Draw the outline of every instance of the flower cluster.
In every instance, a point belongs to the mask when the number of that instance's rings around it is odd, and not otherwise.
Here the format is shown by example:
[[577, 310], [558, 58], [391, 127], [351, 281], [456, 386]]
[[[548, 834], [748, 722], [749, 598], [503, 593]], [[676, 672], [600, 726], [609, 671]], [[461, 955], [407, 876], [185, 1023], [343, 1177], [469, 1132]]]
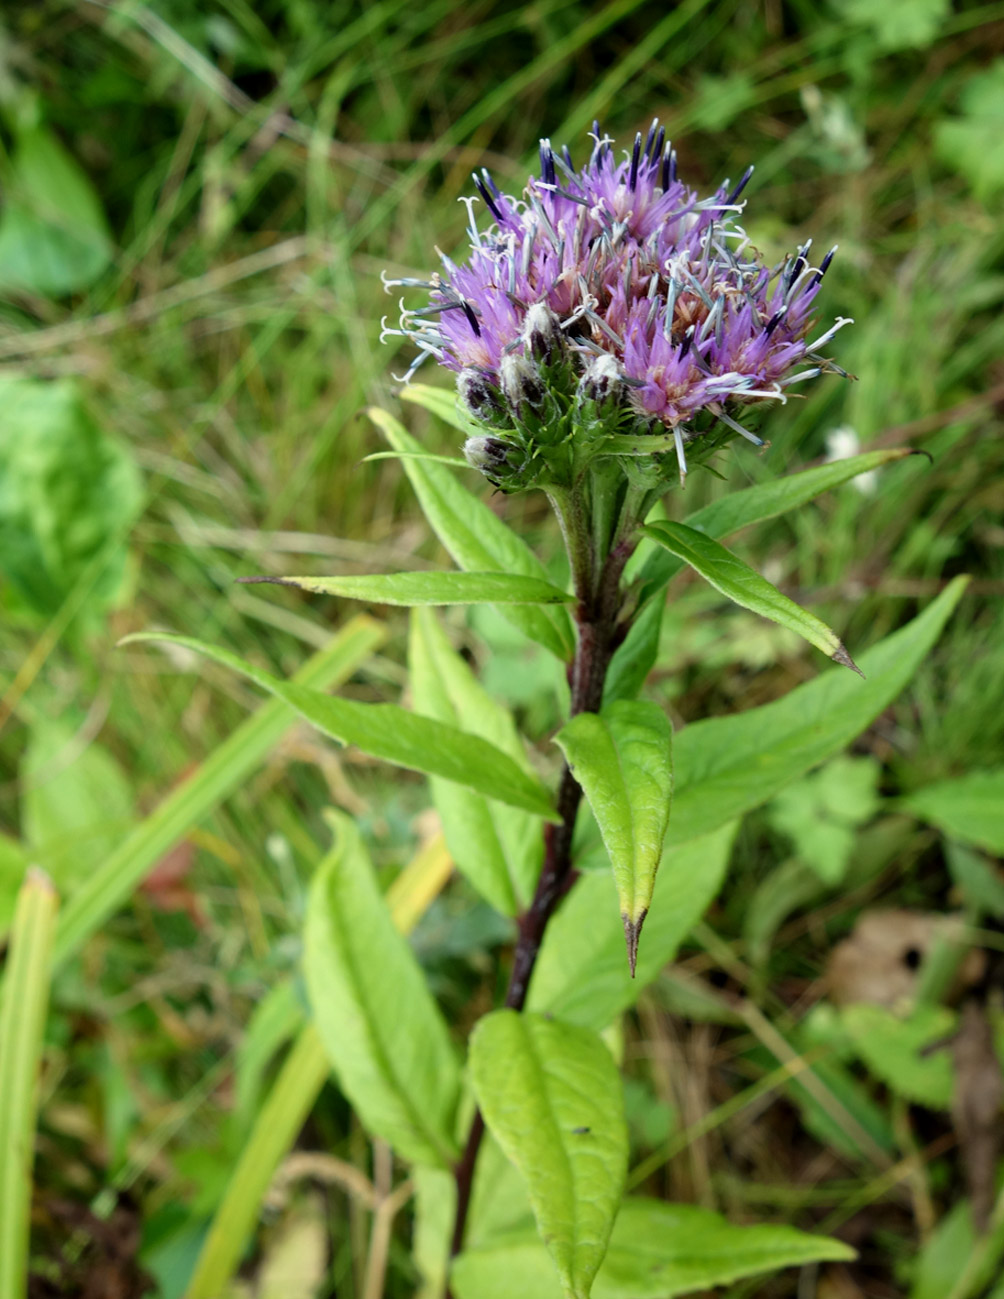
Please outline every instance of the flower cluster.
[[736, 220], [751, 167], [737, 184], [702, 199], [678, 178], [675, 153], [654, 121], [645, 141], [639, 133], [631, 153], [618, 162], [609, 139], [594, 126], [592, 155], [581, 171], [575, 169], [567, 149], [556, 154], [548, 140], [541, 141], [541, 176], [531, 178], [521, 200], [502, 194], [486, 170], [473, 181], [493, 223], [485, 233], [477, 228], [473, 197], [467, 199], [472, 249], [464, 266], [442, 255], [443, 269], [428, 280], [385, 278], [385, 284], [427, 289], [428, 304], [402, 313], [398, 331], [420, 349], [405, 381], [427, 355], [457, 373], [461, 399], [473, 418], [493, 431], [468, 445], [471, 461], [504, 486], [524, 486], [547, 473], [544, 449], [596, 427], [615, 437], [604, 453], [616, 454], [617, 436], [628, 435], [634, 457], [641, 437], [661, 434], [647, 459], [663, 464], [665, 447], [675, 448], [680, 479], [687, 473], [686, 453], [713, 449], [736, 434], [761, 442], [739, 419], [744, 410], [785, 397], [789, 386], [836, 367], [817, 353], [846, 321], [842, 320], [810, 342], [812, 304], [834, 252], [812, 265], [809, 242], [773, 270], [765, 267]]

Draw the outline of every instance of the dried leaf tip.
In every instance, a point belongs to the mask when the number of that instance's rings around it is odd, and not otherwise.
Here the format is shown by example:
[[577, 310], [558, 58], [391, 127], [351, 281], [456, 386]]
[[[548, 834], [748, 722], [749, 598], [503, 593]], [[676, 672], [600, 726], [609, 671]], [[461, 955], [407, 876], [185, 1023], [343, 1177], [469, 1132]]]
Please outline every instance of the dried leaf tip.
[[624, 930], [631, 977], [635, 978], [639, 938], [647, 913], [647, 908], [640, 913], [637, 920], [633, 921], [626, 913], [622, 913], [622, 919]]
[[837, 648], [832, 655], [833, 661], [841, 665], [848, 667], [863, 679], [866, 679], [865, 675], [855, 663], [842, 643], [839, 643]]

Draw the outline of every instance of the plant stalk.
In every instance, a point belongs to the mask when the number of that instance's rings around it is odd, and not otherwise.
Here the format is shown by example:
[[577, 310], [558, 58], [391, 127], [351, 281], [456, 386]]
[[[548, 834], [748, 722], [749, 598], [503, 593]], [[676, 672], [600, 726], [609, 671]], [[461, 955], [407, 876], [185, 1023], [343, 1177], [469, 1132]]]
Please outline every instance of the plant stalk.
[[[588, 537], [578, 530], [573, 512], [562, 513], [555, 502], [573, 565], [573, 579], [579, 600], [576, 612], [578, 635], [575, 655], [569, 670], [571, 693], [570, 717], [582, 712], [599, 712], [611, 657], [629, 628], [620, 622], [622, 599], [620, 580], [635, 543], [625, 538], [599, 563], [595, 562]], [[519, 934], [504, 1005], [518, 1012], [524, 1008], [531, 978], [547, 926], [558, 904], [575, 880], [572, 851], [575, 822], [582, 794], [580, 786], [566, 763], [562, 771], [557, 800], [560, 823], [546, 825], [544, 859], [534, 898], [519, 920]], [[461, 1158], [455, 1168], [456, 1212], [450, 1257], [457, 1256], [463, 1246], [477, 1157], [485, 1129], [480, 1111], [476, 1111]]]

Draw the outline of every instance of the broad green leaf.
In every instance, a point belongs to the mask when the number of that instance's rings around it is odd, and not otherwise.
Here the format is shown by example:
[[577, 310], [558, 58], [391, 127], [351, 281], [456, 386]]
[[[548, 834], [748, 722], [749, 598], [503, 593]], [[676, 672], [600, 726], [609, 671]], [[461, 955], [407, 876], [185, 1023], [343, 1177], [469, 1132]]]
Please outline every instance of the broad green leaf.
[[715, 540], [684, 524], [664, 521], [644, 527], [644, 533], [691, 566], [714, 587], [732, 601], [797, 633], [837, 662], [857, 670], [838, 637], [827, 625], [784, 595], [752, 568]]
[[737, 826], [732, 823], [675, 848], [664, 850], [634, 978], [624, 962], [622, 929], [617, 912], [617, 896], [611, 873], [591, 872], [579, 879], [549, 924], [531, 982], [528, 1004], [532, 1010], [553, 1014], [566, 1021], [599, 1029], [605, 1028], [622, 1011], [634, 1003], [642, 991], [676, 955], [677, 948], [720, 890]]
[[30, 859], [21, 843], [5, 834], [0, 834], [0, 944], [4, 944], [15, 910], [17, 897], [29, 865]]
[[998, 855], [1004, 855], [1004, 766], [989, 770], [972, 772], [962, 777], [922, 788], [907, 798], [902, 805], [919, 818], [934, 825], [949, 837], [983, 848]]
[[618, 894], [631, 971], [635, 972], [639, 934], [649, 909], [669, 818], [672, 793], [672, 728], [661, 708], [646, 701], [620, 700], [608, 706], [601, 714], [581, 713], [569, 721], [555, 737], [594, 814], [610, 858]]
[[408, 572], [395, 574], [304, 577], [262, 577], [239, 579], [245, 583], [265, 583], [295, 587], [312, 593], [332, 595], [380, 604], [408, 606], [490, 603], [505, 604], [558, 604], [570, 602], [575, 598], [548, 582], [537, 578], [490, 572]]
[[[773, 518], [801, 507], [825, 492], [837, 487], [859, 475], [914, 454], [910, 449], [897, 448], [875, 451], [805, 470], [732, 493], [687, 516], [685, 522], [687, 526], [710, 537], [720, 539], [753, 523]], [[651, 550], [641, 565], [642, 600], [647, 600], [685, 566], [683, 561], [659, 547]]]
[[33, 861], [45, 870], [61, 893], [73, 888], [100, 866], [132, 829], [135, 821], [132, 789], [124, 771], [109, 752], [92, 739], [80, 739], [81, 716], [74, 725], [69, 719], [39, 718], [30, 728], [28, 745], [21, 769], [21, 813], [23, 841]]
[[1004, 1216], [998, 1211], [994, 1216], [986, 1233], [979, 1236], [974, 1228], [972, 1207], [969, 1199], [959, 1199], [949, 1210], [926, 1241], [915, 1262], [909, 1299], [973, 1299], [984, 1294], [987, 1286], [997, 1282], [988, 1299], [997, 1299], [1004, 1291], [1001, 1264], [1004, 1259]]
[[838, 752], [873, 721], [904, 688], [935, 641], [964, 591], [968, 578], [956, 578], [917, 618], [866, 652], [860, 660], [867, 680], [831, 670], [773, 703], [733, 716], [692, 723], [676, 734], [674, 741], [674, 806], [666, 843], [673, 846], [705, 833], [772, 798], [780, 789]]
[[156, 640], [193, 650], [247, 678], [291, 706], [325, 734], [395, 765], [459, 782], [502, 801], [551, 819], [555, 818], [550, 796], [541, 783], [518, 766], [511, 758], [481, 738], [391, 704], [367, 704], [335, 698], [291, 681], [282, 681], [225, 650], [190, 638], [156, 633], [141, 633], [126, 637], [122, 644]]
[[952, 11], [951, 0], [885, 0], [879, 5], [870, 0], [838, 0], [838, 11], [841, 17], [870, 28], [880, 49], [884, 51], [926, 48], [937, 38]]
[[[429, 781], [449, 849], [457, 866], [495, 909], [514, 916], [529, 903], [540, 867], [543, 841], [539, 819], [455, 783], [434, 777]], [[455, 652], [431, 609], [414, 611], [409, 636], [409, 678], [415, 711], [479, 736], [510, 757], [522, 769], [529, 772], [526, 756], [510, 713], [485, 691], [466, 662]]]
[[446, 1025], [429, 992], [416, 958], [394, 925], [357, 830], [346, 816], [336, 817], [337, 844], [317, 872], [309, 894], [304, 937], [304, 970], [315, 1023], [342, 1087], [369, 1131], [389, 1143], [401, 1156], [419, 1163], [448, 1166], [457, 1153], [453, 1137], [453, 1119], [459, 1093], [459, 1069]]
[[89, 411], [77, 382], [71, 379], [44, 381], [2, 374], [0, 378], [0, 408], [3, 412], [3, 434], [0, 438], [0, 568], [19, 602], [36, 615], [53, 616], [93, 562], [102, 569], [88, 596], [87, 612], [101, 614], [118, 601], [126, 569], [126, 547], [114, 545], [114, 537], [125, 535], [143, 502], [140, 474], [127, 448], [107, 435]]
[[628, 1145], [619, 1072], [603, 1041], [592, 1031], [530, 1014], [504, 1010], [485, 1016], [476, 1026], [470, 1041], [470, 1071], [473, 1085], [485, 1122], [503, 1150], [523, 1174], [540, 1233], [558, 1272], [565, 1299], [588, 1299], [593, 1280], [604, 1256], [624, 1184]]
[[984, 70], [966, 78], [960, 97], [961, 115], [945, 119], [934, 126], [934, 151], [944, 163], [966, 178], [978, 198], [987, 202], [1004, 191], [1004, 141], [1001, 136], [1004, 125], [1004, 58], [998, 58]]
[[59, 899], [43, 871], [33, 869], [28, 872], [18, 898], [0, 994], [0, 1151], [4, 1152], [0, 1162], [0, 1299], [21, 1299], [27, 1292], [29, 1229], [40, 1063], [50, 987], [50, 953]]
[[[176, 786], [89, 877], [62, 908], [53, 958], [57, 965], [62, 964], [123, 905], [150, 869], [178, 842], [187, 831], [241, 785], [293, 723], [294, 715], [279, 698], [269, 701], [236, 729], [184, 782]], [[294, 679], [300, 685], [320, 688], [343, 683], [384, 638], [380, 625], [364, 615], [347, 622], [326, 647], [307, 662]]]
[[[327, 1054], [313, 1023], [307, 1023], [300, 1031], [258, 1113], [251, 1133], [232, 1169], [227, 1187], [203, 1242], [184, 1299], [219, 1299], [238, 1267], [254, 1227], [258, 1223], [261, 1205], [283, 1157], [294, 1143], [330, 1071]], [[423, 848], [393, 882], [385, 897], [393, 927], [401, 934], [410, 933], [446, 882], [449, 872], [443, 869], [441, 855]], [[330, 655], [312, 663], [315, 676], [322, 665], [330, 669]], [[366, 630], [364, 621], [355, 631]]]
[[[415, 459], [404, 459], [403, 464], [429, 523], [458, 566], [468, 571], [502, 572], [547, 581], [547, 572], [526, 544], [490, 508], [464, 488], [446, 467]], [[574, 648], [574, 639], [570, 617], [565, 609], [499, 605], [500, 612], [530, 638], [545, 646], [561, 659], [571, 659]], [[376, 407], [368, 412], [396, 451], [419, 452], [423, 449], [392, 416]]]
[[[954, 1073], [948, 1041], [955, 1033], [956, 1015], [944, 1006], [920, 1005], [904, 1020], [882, 1006], [865, 1004], [846, 1006], [841, 1013], [841, 1024], [853, 1042], [858, 1053], [873, 1074], [895, 1092], [908, 1101], [936, 1109], [948, 1109], [952, 1102]], [[925, 1050], [938, 1042], [944, 1043], [941, 1049]]]
[[[787, 1225], [736, 1226], [712, 1210], [631, 1196], [623, 1202], [604, 1261], [593, 1288], [593, 1299], [671, 1299], [767, 1272], [818, 1261], [850, 1261], [856, 1252], [843, 1242], [802, 1232]], [[560, 1299], [560, 1291], [548, 1269], [546, 1251], [536, 1242], [514, 1237], [459, 1255], [452, 1268], [451, 1283], [457, 1299]]]
[[112, 247], [109, 228], [99, 199], [85, 173], [48, 128], [40, 125], [20, 131], [9, 175], [4, 177], [5, 202], [0, 221], [0, 289], [36, 293], [57, 297], [89, 287], [111, 263]]

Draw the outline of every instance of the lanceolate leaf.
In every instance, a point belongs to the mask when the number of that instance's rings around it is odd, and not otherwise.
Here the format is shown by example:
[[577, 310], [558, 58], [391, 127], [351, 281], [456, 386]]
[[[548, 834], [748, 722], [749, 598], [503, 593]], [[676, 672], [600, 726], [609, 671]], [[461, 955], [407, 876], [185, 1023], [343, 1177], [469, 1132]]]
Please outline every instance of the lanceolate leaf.
[[416, 1162], [447, 1166], [457, 1153], [453, 1137], [454, 1113], [459, 1093], [459, 1070], [446, 1024], [426, 987], [424, 976], [406, 941], [395, 928], [358, 833], [348, 817], [337, 817], [337, 845], [316, 874], [309, 897], [305, 928], [304, 968], [314, 1020], [343, 1089], [369, 1131], [387, 1141], [400, 1155]]
[[486, 1124], [502, 1148], [523, 1174], [540, 1233], [558, 1272], [565, 1299], [588, 1299], [594, 1277], [603, 1259], [626, 1175], [627, 1141], [620, 1077], [608, 1049], [594, 1032], [530, 1014], [504, 1010], [486, 1016], [477, 1024], [470, 1042], [470, 1066], [473, 1085]]
[[861, 681], [847, 673], [830, 671], [775, 702], [734, 716], [693, 723], [677, 733], [674, 744], [675, 789], [673, 814], [666, 841], [671, 846], [704, 834], [771, 798], [777, 791], [838, 752], [868, 726], [904, 688], [935, 641], [961, 596], [969, 579], [957, 577], [916, 619], [864, 653], [860, 661], [867, 680]]
[[[431, 788], [449, 849], [457, 866], [492, 906], [505, 914], [514, 915], [529, 903], [539, 870], [543, 842], [538, 819], [460, 785], [433, 776]], [[409, 643], [409, 677], [415, 711], [484, 738], [510, 757], [520, 768], [529, 771], [523, 746], [510, 713], [485, 691], [466, 662], [452, 647], [432, 610], [416, 610], [412, 616]]]
[[672, 727], [660, 708], [650, 702], [621, 700], [603, 710], [602, 714], [580, 713], [555, 736], [593, 811], [609, 855], [617, 888], [631, 971], [635, 971], [640, 930], [649, 909], [669, 817], [672, 792]]
[[558, 604], [570, 602], [574, 597], [548, 582], [538, 578], [490, 572], [410, 572], [396, 574], [302, 577], [258, 577], [237, 579], [245, 584], [266, 583], [295, 587], [312, 593], [332, 595], [380, 604], [410, 606], [488, 603], [511, 604]]
[[[540, 562], [521, 539], [485, 504], [461, 485], [446, 467], [419, 459], [407, 458], [402, 462], [428, 521], [458, 566], [469, 571], [503, 572], [547, 581], [547, 574]], [[546, 647], [561, 659], [570, 659], [575, 648], [571, 622], [566, 609], [500, 605], [500, 612], [526, 635]], [[423, 451], [421, 445], [387, 412], [374, 408], [368, 413], [396, 451], [414, 453]]]
[[858, 671], [836, 634], [825, 624], [784, 595], [753, 569], [718, 542], [684, 524], [664, 521], [644, 527], [645, 534], [691, 566], [722, 594], [736, 603], [797, 633], [837, 662]]
[[[857, 476], [917, 453], [909, 449], [896, 448], [875, 451], [809, 469], [778, 479], [774, 479], [729, 495], [702, 508], [685, 518], [686, 525], [710, 537], [720, 539], [752, 523], [775, 517], [795, 509]], [[653, 550], [642, 567], [642, 598], [646, 599], [683, 568], [683, 560], [663, 550]]]
[[142, 641], [165, 641], [195, 651], [240, 674], [290, 705], [324, 733], [392, 764], [456, 781], [500, 800], [553, 820], [554, 816], [550, 795], [541, 783], [494, 746], [477, 736], [389, 704], [367, 704], [340, 699], [275, 677], [227, 651], [190, 638], [156, 633], [142, 633], [127, 637], [123, 643]]
[[[735, 1226], [712, 1210], [631, 1196], [621, 1206], [607, 1255], [593, 1289], [594, 1299], [672, 1299], [780, 1268], [821, 1261], [851, 1261], [856, 1253], [850, 1246], [831, 1238], [811, 1235], [786, 1225]], [[545, 1267], [546, 1254], [539, 1244], [527, 1241], [501, 1242], [462, 1254], [453, 1265], [452, 1283], [457, 1299], [505, 1299], [514, 1294], [523, 1299], [559, 1299], [559, 1293]]]
[[721, 889], [737, 825], [732, 822], [700, 838], [664, 851], [633, 979], [624, 960], [622, 927], [617, 914], [615, 886], [611, 874], [603, 872], [584, 873], [548, 925], [531, 984], [528, 1003], [531, 1010], [551, 1014], [569, 1022], [602, 1030], [636, 1001], [641, 992], [677, 954], [678, 947]]

